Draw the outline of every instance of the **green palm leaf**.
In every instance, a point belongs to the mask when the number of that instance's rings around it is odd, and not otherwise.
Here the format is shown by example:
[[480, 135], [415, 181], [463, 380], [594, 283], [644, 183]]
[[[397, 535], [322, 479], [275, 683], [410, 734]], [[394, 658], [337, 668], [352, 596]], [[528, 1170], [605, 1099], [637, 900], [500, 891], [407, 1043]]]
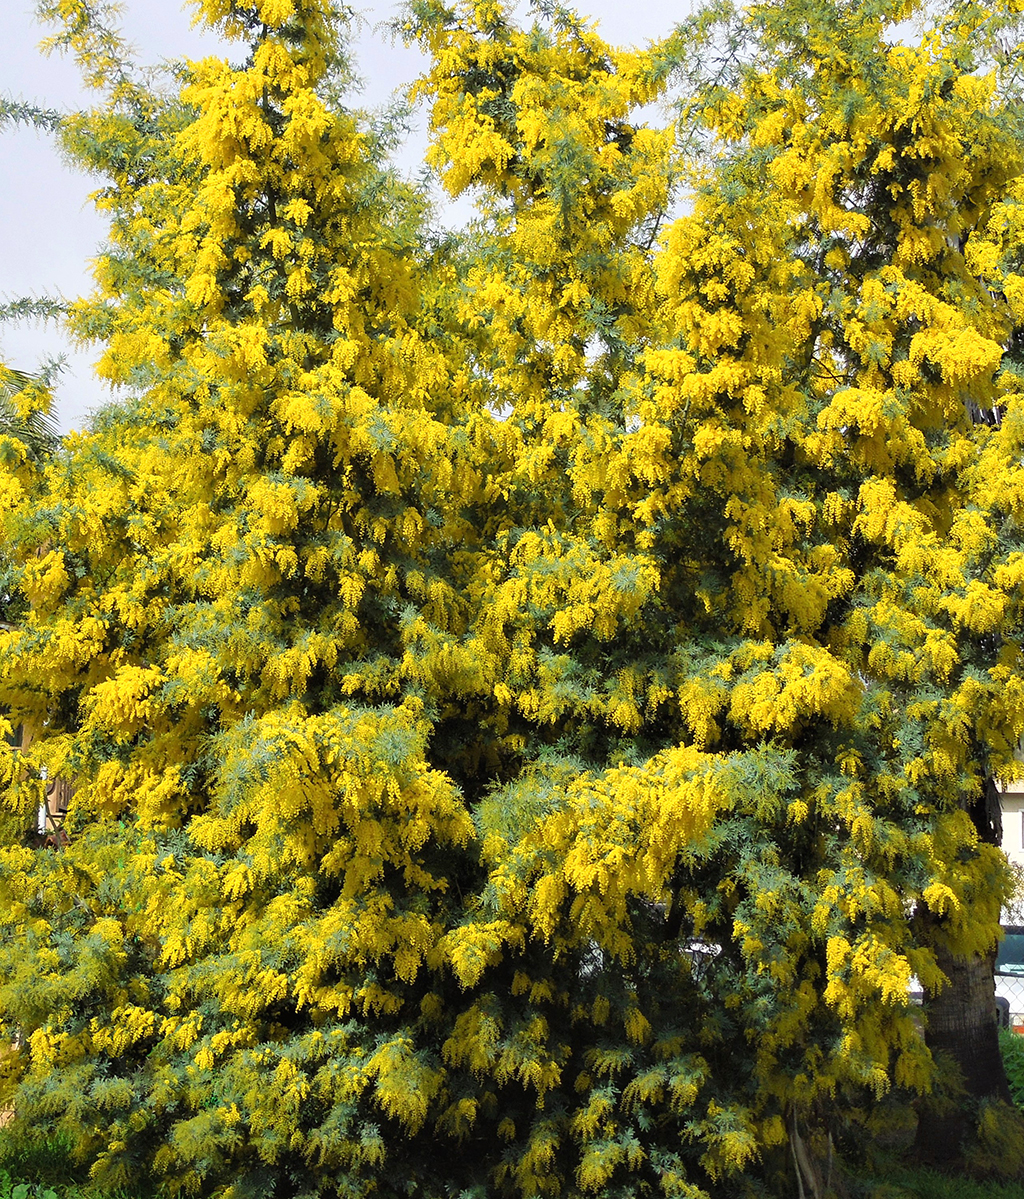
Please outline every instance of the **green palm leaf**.
[[[34, 459], [42, 458], [54, 453], [60, 442], [60, 433], [55, 420], [48, 410], [49, 404], [48, 388], [44, 378], [0, 364], [0, 436], [9, 436], [19, 439], [27, 448]], [[16, 397], [28, 391], [37, 391], [45, 402], [25, 413], [16, 401]]]

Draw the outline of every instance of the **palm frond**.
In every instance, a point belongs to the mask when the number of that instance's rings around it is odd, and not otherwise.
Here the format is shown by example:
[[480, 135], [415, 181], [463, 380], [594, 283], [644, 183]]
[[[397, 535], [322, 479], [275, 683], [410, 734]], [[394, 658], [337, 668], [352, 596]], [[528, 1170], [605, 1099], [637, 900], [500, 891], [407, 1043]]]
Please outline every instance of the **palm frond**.
[[[27, 447], [31, 456], [37, 460], [52, 455], [60, 445], [60, 432], [56, 422], [49, 410], [49, 385], [45, 375], [35, 375], [0, 364], [0, 436], [16, 437]], [[27, 410], [17, 403], [17, 397], [32, 391], [38, 392], [39, 403]]]

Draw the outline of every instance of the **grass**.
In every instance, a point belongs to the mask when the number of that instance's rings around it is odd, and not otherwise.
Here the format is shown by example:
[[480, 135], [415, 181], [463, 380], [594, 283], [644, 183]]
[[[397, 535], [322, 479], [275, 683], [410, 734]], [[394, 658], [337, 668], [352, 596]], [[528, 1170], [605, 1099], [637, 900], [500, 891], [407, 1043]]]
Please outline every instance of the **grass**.
[[106, 1193], [102, 1195], [85, 1181], [84, 1173], [73, 1161], [69, 1145], [58, 1136], [37, 1140], [12, 1137], [0, 1129], [0, 1199], [153, 1199], [150, 1191]]
[[79, 1185], [74, 1173], [67, 1147], [57, 1138], [35, 1143], [14, 1140], [0, 1133], [0, 1199], [85, 1199], [85, 1193]]
[[1024, 1184], [1009, 1182], [984, 1182], [956, 1178], [930, 1170], [898, 1168], [891, 1171], [883, 1178], [875, 1177], [861, 1181], [863, 1199], [1024, 1199]]

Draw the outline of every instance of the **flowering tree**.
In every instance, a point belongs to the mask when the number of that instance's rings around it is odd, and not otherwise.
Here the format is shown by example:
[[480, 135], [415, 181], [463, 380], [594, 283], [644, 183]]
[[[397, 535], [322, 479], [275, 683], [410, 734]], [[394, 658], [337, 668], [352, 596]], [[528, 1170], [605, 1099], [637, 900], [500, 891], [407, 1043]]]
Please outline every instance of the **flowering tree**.
[[[106, 179], [112, 238], [74, 327], [105, 345], [99, 369], [127, 394], [47, 464], [11, 434], [2, 440], [6, 529], [29, 610], [0, 640], [0, 701], [37, 732], [28, 754], [3, 758], [6, 806], [28, 819], [43, 774], [77, 780], [63, 853], [9, 844], [0, 853], [0, 1021], [21, 1043], [4, 1067], [19, 1117], [63, 1128], [104, 1187], [152, 1174], [175, 1194], [264, 1195], [656, 1193], [691, 1197], [827, 1185], [825, 1145], [854, 1129], [882, 1096], [946, 1086], [941, 1049], [959, 1057], [971, 1102], [920, 1110], [922, 1149], [989, 1150], [998, 1124], [1009, 1170], [1020, 1167], [1019, 1128], [996, 1107], [1005, 1089], [989, 1014], [948, 1037], [949, 995], [988, 982], [1007, 876], [986, 804], [1021, 732], [1018, 388], [1014, 352], [1020, 287], [1012, 18], [959, 7], [935, 19], [918, 47], [890, 44], [881, 10], [777, 5], [706, 13], [645, 53], [615, 51], [574, 15], [543, 3], [525, 27], [497, 3], [410, 4], [402, 27], [432, 54], [418, 93], [430, 104], [434, 163], [451, 192], [473, 190], [481, 219], [464, 239], [434, 236], [425, 199], [386, 170], [371, 132], [344, 105], [343, 19], [320, 0], [203, 1], [201, 15], [244, 46], [245, 64], [193, 63], [169, 97], [139, 84], [95, 7], [63, 1], [52, 12], [105, 102], [62, 124], [66, 145]], [[635, 113], [683, 83], [680, 126], [646, 128]], [[930, 994], [928, 1042], [907, 1006], [912, 973]]]

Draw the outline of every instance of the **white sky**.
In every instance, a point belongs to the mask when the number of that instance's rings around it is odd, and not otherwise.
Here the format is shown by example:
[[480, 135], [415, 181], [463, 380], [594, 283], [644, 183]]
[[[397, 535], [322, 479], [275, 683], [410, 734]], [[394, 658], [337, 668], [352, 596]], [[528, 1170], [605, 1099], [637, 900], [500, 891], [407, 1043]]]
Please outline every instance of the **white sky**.
[[[0, 171], [6, 184], [0, 190], [0, 300], [47, 294], [73, 298], [90, 290], [88, 261], [104, 237], [104, 224], [86, 199], [97, 183], [64, 164], [47, 135], [6, 126], [0, 133]], [[35, 23], [33, 0], [0, 0], [0, 23], [5, 41], [0, 84], [1, 93], [60, 110], [77, 107], [84, 102], [73, 63], [58, 56], [44, 58], [36, 48], [48, 31]], [[67, 367], [57, 388], [58, 417], [63, 428], [79, 427], [108, 394], [91, 371], [94, 349], [78, 350], [68, 345], [52, 326], [6, 323], [0, 327], [0, 353], [9, 365], [31, 370], [47, 356], [67, 355]], [[190, 12], [176, 0], [125, 0], [122, 27], [144, 65], [166, 58], [198, 57], [219, 51], [216, 40], [191, 28]], [[356, 47], [357, 70], [366, 81], [359, 103], [370, 106], [385, 102], [393, 92], [416, 77], [422, 61], [419, 52], [391, 42], [375, 26], [396, 14], [397, 4], [387, 1], [358, 7], [363, 19]], [[667, 32], [690, 11], [687, 0], [625, 3], [620, 0], [581, 0], [580, 10], [598, 20], [604, 37], [616, 44], [642, 44]], [[411, 171], [418, 165], [424, 144], [422, 114], [402, 160]]]

